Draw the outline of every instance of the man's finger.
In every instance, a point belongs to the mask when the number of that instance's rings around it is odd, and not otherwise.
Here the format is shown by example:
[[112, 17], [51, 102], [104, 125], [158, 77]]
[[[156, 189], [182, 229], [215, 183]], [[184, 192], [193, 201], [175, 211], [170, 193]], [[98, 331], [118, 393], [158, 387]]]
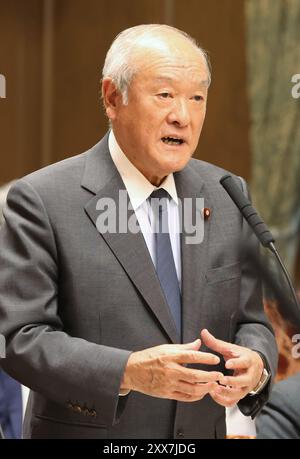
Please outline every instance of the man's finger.
[[215, 382], [211, 382], [199, 384], [190, 384], [186, 382], [182, 381], [179, 381], [176, 385], [176, 390], [183, 393], [186, 393], [194, 397], [201, 397], [211, 391], [216, 389], [217, 387], [217, 383]]
[[184, 368], [182, 370], [182, 375], [180, 375], [180, 381], [183, 381], [193, 385], [195, 384], [199, 384], [208, 382], [212, 382], [219, 381], [222, 379], [224, 379], [224, 375], [220, 372], [212, 371], [206, 371]]
[[210, 394], [215, 401], [220, 404], [227, 407], [230, 407], [234, 405], [240, 400], [245, 397], [248, 392], [248, 388], [245, 388], [241, 389], [219, 386], [214, 390], [210, 392]]
[[234, 398], [225, 397], [216, 393], [217, 392], [211, 392], [210, 394], [214, 401], [221, 405], [230, 408], [228, 407], [232, 407], [241, 399], [237, 398], [232, 399]]
[[236, 398], [236, 397], [240, 398], [245, 395], [248, 391], [248, 387], [242, 386], [244, 387], [236, 387], [224, 386], [218, 385], [214, 391], [216, 393], [224, 397], [232, 398]]
[[216, 383], [209, 383], [201, 385], [201, 388], [197, 388], [193, 391], [192, 391], [185, 386], [178, 386], [178, 390], [173, 391], [172, 394], [173, 398], [177, 400], [186, 401], [194, 401], [201, 400], [204, 396], [213, 391], [216, 389], [217, 385]]
[[250, 385], [251, 382], [250, 379], [249, 375], [242, 374], [244, 375], [232, 376], [225, 376], [224, 378], [220, 379], [220, 384], [221, 384], [225, 386], [230, 386], [234, 387], [239, 388], [245, 387]]
[[236, 351], [235, 346], [235, 345], [218, 339], [213, 336], [207, 329], [205, 329], [201, 331], [201, 337], [204, 344], [209, 348], [223, 355], [229, 354], [232, 357], [238, 357], [240, 354]]
[[201, 344], [201, 340], [199, 338], [194, 341], [190, 343], [187, 343], [180, 345], [180, 348], [185, 349], [194, 349], [196, 350], [200, 348]]
[[163, 355], [168, 354], [174, 354], [179, 352], [198, 351], [201, 345], [201, 341], [199, 338], [194, 341], [189, 343], [181, 344], [166, 344], [158, 346], [150, 349], [157, 351]]
[[230, 359], [226, 361], [225, 365], [227, 369], [248, 369], [251, 365], [251, 361], [247, 355], [243, 355], [242, 357]]
[[189, 364], [187, 363], [193, 364], [200, 363], [214, 365], [220, 363], [220, 358], [213, 354], [205, 352], [195, 351], [184, 351], [180, 352], [180, 350], [178, 353], [174, 354], [168, 356], [168, 355], [163, 356], [164, 358], [169, 359], [174, 362], [185, 364]]

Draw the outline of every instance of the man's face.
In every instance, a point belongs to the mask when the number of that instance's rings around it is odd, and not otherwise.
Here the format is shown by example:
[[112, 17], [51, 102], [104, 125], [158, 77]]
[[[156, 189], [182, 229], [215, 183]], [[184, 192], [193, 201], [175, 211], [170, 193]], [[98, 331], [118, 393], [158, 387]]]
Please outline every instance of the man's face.
[[116, 138], [120, 146], [126, 155], [151, 183], [159, 185], [166, 175], [184, 168], [197, 147], [205, 116], [206, 109], [208, 72], [204, 60], [191, 45], [181, 38], [173, 40], [172, 46], [162, 42], [141, 49], [141, 54], [137, 57], [138, 63], [138, 71], [134, 77], [128, 89], [128, 104], [124, 105], [120, 94], [115, 96], [113, 106], [108, 108], [107, 113], [111, 120]]

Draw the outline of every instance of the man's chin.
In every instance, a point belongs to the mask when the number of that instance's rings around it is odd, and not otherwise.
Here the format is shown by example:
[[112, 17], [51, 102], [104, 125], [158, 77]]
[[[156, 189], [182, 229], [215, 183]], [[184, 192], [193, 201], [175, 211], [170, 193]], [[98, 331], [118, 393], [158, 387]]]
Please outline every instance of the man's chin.
[[181, 162], [180, 164], [172, 165], [172, 167], [167, 167], [163, 169], [161, 169], [159, 176], [161, 178], [161, 182], [162, 181], [169, 175], [173, 173], [179, 172], [184, 169], [185, 165], [186, 167], [187, 162], [183, 163]]
[[190, 157], [189, 156], [186, 160], [182, 160], [178, 161], [179, 160], [169, 163], [167, 168], [165, 169], [170, 171], [165, 175], [169, 175], [171, 173], [178, 172], [185, 168], [190, 159]]

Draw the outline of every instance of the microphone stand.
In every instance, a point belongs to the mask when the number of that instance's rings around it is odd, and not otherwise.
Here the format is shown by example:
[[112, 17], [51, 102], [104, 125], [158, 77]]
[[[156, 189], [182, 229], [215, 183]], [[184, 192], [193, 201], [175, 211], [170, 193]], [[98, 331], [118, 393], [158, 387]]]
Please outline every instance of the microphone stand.
[[276, 248], [274, 243], [272, 242], [271, 241], [268, 247], [275, 256], [284, 274], [291, 291], [296, 305], [298, 309], [300, 313], [300, 306], [299, 299], [296, 292], [292, 282], [289, 274], [281, 258], [279, 253]]

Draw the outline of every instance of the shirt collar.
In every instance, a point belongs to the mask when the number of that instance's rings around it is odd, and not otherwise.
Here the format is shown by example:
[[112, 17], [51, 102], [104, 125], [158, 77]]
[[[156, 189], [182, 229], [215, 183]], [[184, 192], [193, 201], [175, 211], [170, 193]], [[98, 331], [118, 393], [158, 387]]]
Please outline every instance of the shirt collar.
[[[111, 130], [109, 134], [108, 144], [111, 157], [126, 187], [134, 211], [147, 200], [151, 193], [158, 188], [151, 184], [146, 178], [132, 163], [123, 152], [118, 144], [116, 139], [112, 130]], [[178, 198], [173, 173], [170, 173], [164, 180], [159, 187], [167, 191], [178, 206]]]

